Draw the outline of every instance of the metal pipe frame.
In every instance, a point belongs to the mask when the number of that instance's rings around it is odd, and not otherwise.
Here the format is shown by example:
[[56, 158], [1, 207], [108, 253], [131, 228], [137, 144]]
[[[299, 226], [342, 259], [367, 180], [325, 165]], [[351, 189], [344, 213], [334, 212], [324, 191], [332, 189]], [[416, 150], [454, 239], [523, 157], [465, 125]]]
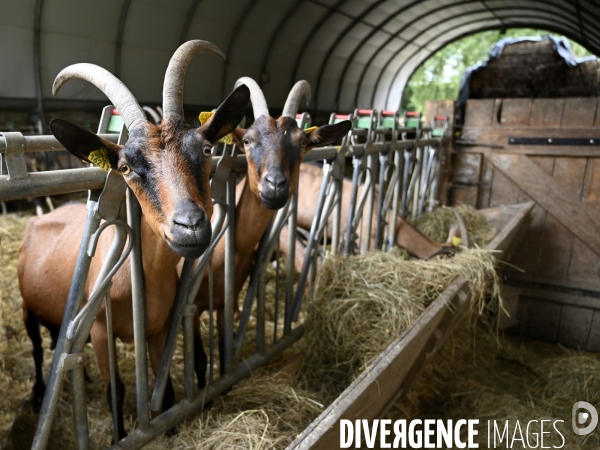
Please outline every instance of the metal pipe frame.
[[[41, 450], [45, 448], [64, 373], [70, 371], [73, 390], [74, 417], [78, 449], [87, 449], [89, 441], [82, 365], [70, 363], [70, 356], [81, 353], [102, 303], [106, 301], [107, 319], [111, 317], [109, 292], [112, 277], [127, 257], [131, 256], [138, 425], [128, 437], [112, 448], [136, 448], [175, 425], [182, 416], [198, 410], [208, 401], [230, 388], [232, 384], [300, 338], [303, 332], [303, 325], [296, 325], [304, 297], [309, 300], [320, 257], [327, 257], [319, 242], [331, 243], [331, 254], [342, 248], [341, 235], [345, 235], [343, 246], [345, 254], [351, 254], [349, 243], [358, 236], [360, 222], [366, 230], [362, 237], [365, 251], [370, 243], [369, 227], [378, 226], [378, 243], [393, 242], [394, 225], [386, 237], [383, 230], [390, 207], [397, 215], [399, 194], [402, 182], [401, 151], [440, 145], [441, 140], [421, 136], [420, 130], [400, 128], [396, 112], [390, 140], [384, 137], [385, 131], [378, 127], [379, 115], [372, 111], [369, 130], [354, 129], [338, 147], [326, 147], [309, 152], [303, 161], [324, 161], [324, 180], [319, 193], [317, 212], [312, 225], [298, 287], [294, 290], [295, 271], [293, 250], [288, 256], [285, 277], [285, 302], [283, 316], [283, 332], [279, 335], [276, 323], [272, 341], [268, 342], [265, 330], [265, 273], [274, 249], [278, 253], [279, 232], [287, 224], [289, 228], [290, 249], [294, 249], [296, 239], [297, 195], [292, 195], [287, 206], [278, 212], [260, 243], [241, 319], [234, 338], [233, 316], [235, 264], [235, 173], [246, 169], [245, 157], [236, 155], [234, 146], [224, 146], [221, 157], [214, 159], [211, 188], [215, 204], [213, 220], [213, 242], [198, 261], [185, 261], [171, 317], [171, 323], [153, 394], [149, 399], [147, 372], [148, 363], [145, 329], [144, 286], [139, 229], [141, 211], [134, 196], [128, 192], [125, 205], [126, 188], [120, 177], [112, 171], [104, 175], [104, 191], [91, 191], [88, 203], [88, 218], [51, 373], [33, 448]], [[193, 324], [194, 300], [204, 276], [208, 276], [209, 291], [212, 291], [211, 257], [220, 238], [226, 239], [226, 285], [225, 336], [222, 348], [223, 375], [213, 381], [214, 352], [212, 296], [210, 292], [210, 384], [200, 391], [195, 390]], [[182, 322], [184, 337], [184, 377], [185, 399], [170, 409], [159, 414], [179, 329]], [[87, 303], [81, 308], [87, 274], [98, 237], [110, 225], [116, 225], [114, 241]], [[345, 160], [351, 156], [355, 164], [352, 207], [346, 229], [342, 232], [339, 221]], [[255, 296], [257, 303], [257, 346], [254, 355], [238, 363], [248, 322]], [[34, 151], [46, 144], [57, 146], [51, 136], [36, 137], [26, 142], [24, 151]], [[55, 186], [50, 177], [37, 187], [62, 192], [72, 188], [73, 183]], [[375, 214], [363, 214], [364, 207], [374, 208], [375, 173], [379, 173], [379, 197]], [[2, 182], [10, 187], [18, 185], [23, 179], [0, 179], [0, 199], [5, 195]], [[116, 376], [113, 349], [109, 349], [112, 387]], [[53, 172], [66, 180], [75, 173], [72, 169]], [[327, 224], [333, 213], [333, 238], [328, 241]], [[365, 185], [359, 199], [357, 186], [364, 173]], [[101, 179], [94, 168], [77, 169]], [[4, 153], [15, 155], [10, 139]], [[415, 140], [406, 140], [406, 131], [416, 133]], [[356, 143], [359, 136], [367, 137], [365, 144]], [[308, 123], [309, 115], [304, 115], [301, 126]], [[112, 326], [108, 320], [108, 333], [112, 336]], [[388, 183], [388, 174], [391, 169], [393, 173]], [[371, 167], [363, 167], [370, 159]], [[116, 396], [113, 391], [113, 411]], [[108, 137], [116, 141], [115, 134]], [[277, 263], [276, 273], [281, 272]]]

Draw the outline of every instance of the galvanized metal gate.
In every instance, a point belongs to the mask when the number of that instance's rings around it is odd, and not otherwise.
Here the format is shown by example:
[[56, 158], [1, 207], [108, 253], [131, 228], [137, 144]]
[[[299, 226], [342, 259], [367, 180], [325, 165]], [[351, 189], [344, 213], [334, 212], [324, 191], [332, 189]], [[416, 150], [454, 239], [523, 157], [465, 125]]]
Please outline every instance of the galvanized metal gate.
[[[345, 255], [393, 247], [397, 216], [417, 215], [437, 205], [438, 148], [446, 138], [442, 132], [433, 138], [431, 127], [423, 127], [419, 120], [412, 126], [400, 127], [398, 112], [358, 110], [347, 116], [332, 114], [330, 122], [349, 119], [355, 126], [339, 147], [328, 147], [310, 151], [303, 161], [322, 161], [323, 181], [317, 201], [317, 211], [307, 238], [304, 263], [295, 288], [294, 252], [297, 235], [297, 196], [293, 195], [286, 206], [277, 213], [260, 242], [238, 326], [234, 328], [234, 292], [233, 287], [235, 246], [234, 223], [236, 173], [246, 171], [246, 158], [238, 155], [235, 146], [220, 144], [213, 159], [211, 190], [215, 207], [212, 221], [213, 237], [210, 247], [197, 261], [185, 260], [170, 320], [170, 326], [164, 352], [152, 394], [148, 388], [144, 292], [139, 229], [141, 211], [134, 196], [128, 191], [120, 176], [113, 171], [107, 174], [97, 167], [28, 174], [24, 166], [24, 152], [63, 150], [53, 136], [24, 137], [19, 133], [0, 133], [0, 154], [6, 162], [8, 175], [0, 174], [0, 201], [89, 190], [87, 206], [88, 215], [53, 361], [33, 447], [40, 450], [46, 448], [62, 383], [67, 372], [71, 381], [77, 445], [80, 450], [88, 448], [89, 433], [87, 420], [82, 351], [100, 307], [105, 304], [110, 343], [112, 339], [110, 290], [112, 277], [127, 258], [131, 258], [131, 267], [136, 368], [137, 428], [112, 448], [132, 449], [139, 448], [228, 390], [234, 384], [302, 337], [304, 327], [297, 321], [304, 301], [310, 301], [310, 288], [314, 283], [318, 258], [339, 252]], [[194, 300], [204, 276], [212, 282], [211, 257], [219, 239], [225, 239], [225, 303], [224, 374], [216, 379], [212, 370], [216, 363], [213, 334], [214, 324], [211, 288], [209, 316], [209, 384], [199, 392], [195, 386], [193, 320], [196, 307]], [[276, 299], [273, 337], [265, 336], [265, 272], [274, 251], [279, 255], [279, 234], [286, 223], [290, 229], [285, 279], [285, 297]], [[183, 324], [185, 398], [167, 411], [151, 418], [151, 412], [160, 410], [181, 323]], [[83, 295], [91, 260], [100, 234], [111, 225], [115, 225], [114, 241], [89, 298], [83, 306]], [[350, 212], [346, 224], [340, 223], [342, 186], [347, 158], [352, 160], [352, 186]], [[256, 300], [256, 347], [254, 352], [235, 367], [233, 362], [240, 356], [253, 306]], [[113, 107], [108, 105], [103, 112], [99, 133], [110, 141], [123, 143], [127, 138], [127, 131], [122, 125], [118, 134], [106, 133], [111, 122]], [[113, 411], [116, 407], [114, 352], [109, 344]], [[296, 116], [299, 126], [306, 129], [311, 123], [307, 113]], [[327, 236], [327, 221], [331, 215], [333, 220], [332, 236]], [[283, 310], [283, 327], [278, 328], [280, 305]], [[280, 273], [278, 257], [275, 272]]]

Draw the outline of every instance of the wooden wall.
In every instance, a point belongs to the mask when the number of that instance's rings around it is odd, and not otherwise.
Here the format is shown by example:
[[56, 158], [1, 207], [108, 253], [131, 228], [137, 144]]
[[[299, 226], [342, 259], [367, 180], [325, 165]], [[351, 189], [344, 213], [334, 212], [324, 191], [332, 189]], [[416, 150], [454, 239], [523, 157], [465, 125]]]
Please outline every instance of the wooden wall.
[[519, 268], [507, 270], [508, 283], [521, 288], [518, 332], [544, 339], [600, 351], [600, 145], [510, 145], [510, 137], [563, 138], [585, 138], [600, 144], [600, 108], [597, 97], [589, 98], [539, 99], [490, 99], [468, 100], [462, 136], [455, 141], [456, 157], [450, 199], [453, 204], [460, 202], [483, 208], [518, 203], [533, 200], [537, 203], [533, 213], [534, 219], [521, 245], [510, 262]]

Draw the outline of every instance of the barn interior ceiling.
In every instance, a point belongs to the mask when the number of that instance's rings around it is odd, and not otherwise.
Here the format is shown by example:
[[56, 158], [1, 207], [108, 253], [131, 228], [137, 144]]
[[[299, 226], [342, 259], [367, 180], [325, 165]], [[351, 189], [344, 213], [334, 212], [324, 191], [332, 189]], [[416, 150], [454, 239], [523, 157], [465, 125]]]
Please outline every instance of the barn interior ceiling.
[[593, 53], [600, 54], [600, 2], [589, 0], [170, 0], [0, 0], [0, 54], [3, 68], [0, 72], [0, 107], [34, 105], [42, 98], [45, 105], [94, 103], [104, 99], [99, 90], [81, 80], [68, 83], [54, 100], [51, 91], [52, 82], [59, 71], [70, 63], [87, 62], [101, 65], [122, 79], [141, 103], [160, 104], [163, 76], [170, 57], [181, 43], [190, 39], [204, 39], [216, 44], [227, 56], [226, 62], [209, 55], [200, 55], [192, 64], [187, 76], [184, 99], [188, 105], [217, 105], [231, 89], [239, 76], [251, 76], [261, 83], [271, 108], [282, 108], [288, 91], [296, 80], [307, 79], [314, 92], [308, 109], [326, 112], [351, 110], [355, 107], [397, 109], [406, 82], [421, 62], [449, 42], [478, 31], [516, 27], [537, 27], [563, 34], [585, 46]]

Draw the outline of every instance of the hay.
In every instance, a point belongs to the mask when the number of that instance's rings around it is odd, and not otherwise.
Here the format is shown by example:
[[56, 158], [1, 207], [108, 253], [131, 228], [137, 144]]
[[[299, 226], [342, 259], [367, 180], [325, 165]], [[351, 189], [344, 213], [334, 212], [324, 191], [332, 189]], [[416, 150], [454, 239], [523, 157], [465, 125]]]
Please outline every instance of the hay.
[[478, 249], [471, 249], [458, 254], [454, 258], [431, 261], [408, 261], [392, 253], [372, 252], [364, 256], [356, 256], [347, 258], [331, 257], [326, 260], [321, 269], [305, 337], [305, 363], [303, 369], [309, 384], [329, 398], [335, 398], [355, 378], [424, 311], [427, 306], [438, 297], [451, 282], [460, 276], [465, 277], [473, 293], [474, 308], [480, 311], [490, 288], [494, 294], [499, 292], [493, 257], [488, 252]]
[[[600, 448], [600, 434], [598, 430], [587, 436], [576, 436], [571, 429], [571, 416], [573, 404], [577, 401], [587, 401], [598, 408], [600, 404], [600, 361], [597, 354], [566, 349], [560, 345], [545, 343], [515, 336], [493, 336], [481, 327], [472, 328], [467, 320], [463, 322], [429, 364], [409, 396], [397, 403], [387, 415], [389, 419], [480, 419], [479, 434], [475, 440], [483, 448], [487, 448], [487, 421], [509, 421], [509, 429], [512, 436], [518, 419], [523, 429], [530, 420], [564, 420], [556, 425], [565, 438], [565, 448], [576, 450]], [[544, 445], [561, 447], [562, 438], [554, 432], [545, 436]], [[530, 431], [540, 433], [539, 422], [532, 424]], [[523, 448], [517, 440], [512, 448]]]
[[171, 438], [161, 438], [150, 444], [149, 449], [235, 449], [239, 448], [260, 449], [285, 448], [321, 413], [324, 407], [316, 395], [300, 388], [288, 379], [266, 375], [266, 371], [262, 370], [257, 374], [233, 387], [226, 397], [217, 399], [211, 409], [200, 416], [179, 426], [179, 434]]
[[[425, 235], [439, 242], [446, 242], [450, 228], [456, 220], [455, 214], [450, 208], [442, 207], [432, 212], [427, 212], [414, 222], [414, 226]], [[455, 208], [464, 219], [467, 229], [470, 245], [481, 248], [491, 241], [498, 231], [490, 227], [485, 218], [481, 215], [471, 206], [461, 204]]]

